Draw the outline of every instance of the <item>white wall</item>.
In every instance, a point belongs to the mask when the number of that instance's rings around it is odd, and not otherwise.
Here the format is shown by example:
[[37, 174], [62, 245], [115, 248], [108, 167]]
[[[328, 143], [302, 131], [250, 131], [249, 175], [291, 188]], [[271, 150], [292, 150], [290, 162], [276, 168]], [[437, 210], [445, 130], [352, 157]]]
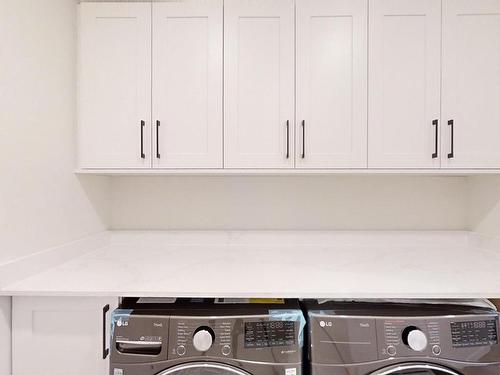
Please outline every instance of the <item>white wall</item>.
[[467, 200], [467, 177], [379, 176], [334, 176], [251, 176], [197, 177], [189, 176], [167, 177], [114, 177], [112, 183], [112, 206], [111, 228], [118, 229], [254, 229], [393, 230], [466, 230], [468, 225]]
[[486, 234], [500, 236], [500, 176], [474, 176], [469, 178], [468, 194], [469, 200], [468, 204], [469, 222], [469, 227], [471, 230]]
[[74, 165], [74, 147], [76, 64], [76, 0], [15, 0], [11, 1], [0, 1], [0, 223], [0, 263], [79, 238], [104, 229], [108, 210], [107, 201], [109, 179], [101, 177], [84, 177], [79, 180], [72, 172]]
[[12, 299], [9, 297], [0, 297], [0, 375], [11, 375], [11, 307], [11, 303]]

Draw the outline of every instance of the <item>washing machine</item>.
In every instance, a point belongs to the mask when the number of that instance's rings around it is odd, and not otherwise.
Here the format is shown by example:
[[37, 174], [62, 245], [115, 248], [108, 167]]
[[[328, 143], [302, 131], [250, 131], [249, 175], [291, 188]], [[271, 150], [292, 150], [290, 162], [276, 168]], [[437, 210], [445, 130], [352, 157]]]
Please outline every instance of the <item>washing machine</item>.
[[110, 375], [302, 375], [304, 317], [297, 300], [293, 300], [191, 299], [173, 299], [127, 298], [122, 301], [118, 309], [113, 313], [110, 358]]
[[369, 303], [351, 302], [325, 302], [309, 301], [305, 306], [308, 323], [308, 343], [311, 375], [485, 375], [500, 375], [500, 347], [498, 341], [498, 314], [494, 309], [472, 306], [441, 304]]

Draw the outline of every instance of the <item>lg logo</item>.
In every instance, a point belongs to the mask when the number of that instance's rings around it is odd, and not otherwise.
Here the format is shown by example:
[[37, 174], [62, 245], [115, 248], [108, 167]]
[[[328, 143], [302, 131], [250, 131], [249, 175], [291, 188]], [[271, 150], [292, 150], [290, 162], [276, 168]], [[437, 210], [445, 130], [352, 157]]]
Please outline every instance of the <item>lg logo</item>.
[[117, 326], [120, 327], [122, 326], [127, 327], [129, 323], [127, 322], [129, 321], [122, 321], [120, 318], [116, 323]]
[[321, 328], [322, 327], [332, 327], [332, 325], [333, 325], [331, 321], [326, 321], [328, 322], [322, 321], [319, 322]]

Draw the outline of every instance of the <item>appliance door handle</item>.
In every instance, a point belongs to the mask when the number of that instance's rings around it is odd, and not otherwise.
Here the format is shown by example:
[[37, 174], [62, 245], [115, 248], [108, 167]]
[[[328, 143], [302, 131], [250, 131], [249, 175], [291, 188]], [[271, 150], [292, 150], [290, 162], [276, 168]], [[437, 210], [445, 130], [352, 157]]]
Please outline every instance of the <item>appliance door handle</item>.
[[158, 119], [156, 122], [156, 158], [159, 159], [160, 159], [161, 155], [160, 156], [159, 141], [159, 134], [160, 122]]
[[108, 357], [109, 353], [109, 347], [108, 349], [106, 343], [107, 333], [107, 328], [106, 330], [107, 324], [107, 314], [110, 309], [110, 305], [108, 304], [103, 307], [102, 314], [102, 358], [105, 359]]
[[435, 137], [434, 141], [435, 141], [434, 153], [432, 154], [432, 158], [434, 159], [438, 157], [438, 123], [439, 125], [438, 119], [436, 119], [432, 121], [432, 124], [435, 128]]
[[289, 120], [287, 120], [286, 123], [286, 159], [289, 159], [290, 154], [289, 153]]
[[303, 120], [302, 123], [302, 151], [301, 158], [304, 159], [305, 157], [305, 120]]
[[147, 355], [160, 355], [162, 348], [162, 341], [152, 341], [148, 342], [144, 341], [134, 341], [116, 340], [116, 347], [119, 352], [124, 354]]
[[124, 344], [131, 345], [135, 345], [140, 347], [145, 346], [143, 347], [150, 346], [155, 346], [162, 345], [162, 341], [139, 341], [121, 340], [116, 340], [116, 343], [124, 345]]
[[448, 126], [451, 126], [451, 151], [447, 156], [449, 159], [454, 158], [454, 120], [452, 119], [448, 121]]
[[140, 139], [141, 145], [140, 143], [141, 150], [140, 155], [142, 159], [145, 159], [144, 146], [144, 133], [145, 121], [143, 120], [141, 120], [140, 125], [141, 130], [140, 135]]
[[134, 341], [116, 340], [116, 349], [121, 353], [125, 354], [146, 355], [157, 355], [161, 353], [162, 345], [162, 341]]

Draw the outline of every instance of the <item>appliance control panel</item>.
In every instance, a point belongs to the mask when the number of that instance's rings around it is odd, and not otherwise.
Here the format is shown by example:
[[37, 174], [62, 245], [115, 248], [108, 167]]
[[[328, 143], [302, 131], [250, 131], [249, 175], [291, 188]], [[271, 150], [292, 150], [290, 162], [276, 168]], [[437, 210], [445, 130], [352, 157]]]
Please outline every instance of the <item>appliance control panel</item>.
[[456, 348], [482, 346], [486, 346], [498, 343], [497, 321], [494, 319], [485, 319], [483, 320], [461, 321], [450, 323], [452, 339], [452, 346]]
[[377, 321], [377, 326], [379, 333], [382, 329], [382, 333], [383, 344], [379, 346], [379, 356], [383, 357], [412, 356], [416, 354], [428, 354], [437, 353], [441, 345], [441, 337], [439, 320], [425, 319], [410, 320], [402, 318], [394, 318], [392, 319], [386, 319]]
[[219, 357], [232, 357], [232, 333], [234, 328], [235, 320], [228, 318], [227, 319], [221, 318], [208, 319], [185, 317], [171, 317], [170, 324], [169, 358], [178, 358], [205, 355]]
[[430, 359], [466, 360], [471, 363], [479, 362], [484, 363], [497, 362], [500, 357], [499, 332], [499, 315], [494, 312], [481, 314], [426, 316], [372, 316], [361, 314], [351, 316], [347, 315], [318, 313], [309, 313], [310, 342], [313, 348], [309, 353], [313, 363], [324, 364], [361, 363], [394, 358], [404, 358], [409, 360]]
[[196, 357], [227, 358], [236, 358], [244, 360], [281, 363], [300, 362], [302, 354], [298, 340], [300, 329], [300, 321], [277, 320], [269, 316], [257, 316], [237, 317], [231, 316], [201, 317], [171, 316], [170, 321], [168, 347], [168, 359], [182, 359]]
[[491, 347], [498, 344], [498, 317], [492, 314], [491, 316], [443, 317], [430, 318], [426, 317], [418, 318], [393, 318], [377, 319], [377, 336], [379, 337], [378, 354], [380, 359], [395, 357], [420, 357], [420, 356], [452, 359], [461, 357], [468, 352], [473, 357], [490, 351]]
[[256, 321], [252, 322], [245, 322], [244, 331], [245, 348], [275, 347], [276, 346], [292, 346], [296, 344], [295, 323], [294, 321]]

